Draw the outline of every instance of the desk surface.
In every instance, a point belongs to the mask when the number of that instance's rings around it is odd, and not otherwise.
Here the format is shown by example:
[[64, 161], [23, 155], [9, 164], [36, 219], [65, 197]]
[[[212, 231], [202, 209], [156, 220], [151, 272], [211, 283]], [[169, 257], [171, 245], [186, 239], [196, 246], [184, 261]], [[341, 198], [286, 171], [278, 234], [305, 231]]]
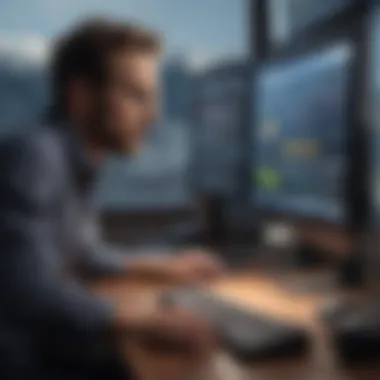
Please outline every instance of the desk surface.
[[[310, 332], [311, 350], [303, 358], [248, 365], [238, 364], [247, 375], [247, 379], [269, 380], [380, 380], [380, 363], [370, 363], [344, 368], [334, 356], [334, 352], [331, 347], [331, 343], [316, 318], [319, 305], [323, 298], [321, 296], [297, 295], [288, 293], [275, 281], [259, 274], [236, 274], [209, 286], [211, 290], [217, 294], [249, 310], [258, 311], [263, 314], [303, 326]], [[127, 347], [128, 357], [133, 356], [134, 360], [145, 372], [142, 380], [182, 380], [182, 378], [174, 375], [182, 372], [181, 367], [184, 363], [175, 363], [170, 358], [160, 357], [152, 357], [136, 348]], [[96, 292], [119, 301], [125, 300], [128, 295], [140, 297], [145, 299], [154, 298], [162, 289], [164, 285], [151, 284], [128, 280], [115, 279], [95, 285]]]

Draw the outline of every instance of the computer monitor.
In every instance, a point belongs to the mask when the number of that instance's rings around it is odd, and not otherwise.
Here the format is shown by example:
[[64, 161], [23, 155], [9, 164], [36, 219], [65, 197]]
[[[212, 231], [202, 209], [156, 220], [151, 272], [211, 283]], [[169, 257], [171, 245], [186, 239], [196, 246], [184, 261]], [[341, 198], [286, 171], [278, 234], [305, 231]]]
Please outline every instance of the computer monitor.
[[242, 169], [245, 151], [241, 149], [248, 114], [247, 101], [247, 92], [250, 88], [248, 78], [250, 71], [248, 65], [244, 62], [226, 62], [210, 68], [201, 73], [197, 79], [194, 103], [194, 118], [192, 132], [191, 167], [189, 171], [193, 192], [200, 206], [203, 229], [207, 230], [208, 240], [218, 244], [229, 239], [228, 235], [240, 221], [235, 212], [238, 206], [234, 203], [241, 197], [241, 189], [244, 188]]
[[255, 92], [254, 101], [255, 115], [252, 126], [252, 185], [251, 200], [256, 208], [316, 220], [320, 220], [339, 225], [348, 223], [349, 214], [346, 193], [349, 162], [348, 153], [349, 94], [351, 89], [354, 49], [350, 43], [344, 41], [298, 59], [265, 66], [260, 69], [254, 79]]
[[209, 69], [198, 77], [195, 105], [195, 119], [193, 125], [192, 174], [193, 183], [196, 193], [209, 195], [214, 197], [231, 198], [238, 192], [241, 185], [240, 181], [241, 175], [240, 170], [242, 158], [241, 144], [242, 140], [242, 129], [246, 119], [246, 93], [249, 87], [247, 80], [247, 66], [243, 63], [226, 63]]

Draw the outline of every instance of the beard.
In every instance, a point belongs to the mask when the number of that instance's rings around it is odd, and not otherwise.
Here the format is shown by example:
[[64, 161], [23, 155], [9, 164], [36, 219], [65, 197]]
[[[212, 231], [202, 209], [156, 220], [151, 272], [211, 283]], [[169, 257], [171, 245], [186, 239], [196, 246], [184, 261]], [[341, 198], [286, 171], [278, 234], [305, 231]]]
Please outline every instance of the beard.
[[113, 109], [108, 104], [106, 100], [103, 96], [100, 96], [95, 103], [89, 118], [88, 137], [95, 144], [111, 154], [115, 154], [123, 156], [136, 156], [140, 153], [146, 133], [148, 129], [146, 126], [142, 125], [131, 129], [126, 123], [126, 121], [115, 117]]
[[99, 104], [99, 106], [94, 109], [92, 113], [88, 127], [88, 137], [93, 143], [109, 153], [125, 156], [130, 156], [135, 154], [135, 145], [132, 138], [128, 134], [127, 130], [121, 125], [116, 125], [116, 123], [111, 122], [110, 112], [104, 104]]

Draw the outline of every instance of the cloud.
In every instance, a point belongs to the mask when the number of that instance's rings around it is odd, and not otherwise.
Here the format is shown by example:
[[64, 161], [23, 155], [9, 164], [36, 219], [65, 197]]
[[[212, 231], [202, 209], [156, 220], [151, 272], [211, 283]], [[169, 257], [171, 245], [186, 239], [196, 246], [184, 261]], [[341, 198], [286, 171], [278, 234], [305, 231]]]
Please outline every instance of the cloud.
[[217, 60], [213, 55], [205, 53], [206, 52], [194, 52], [190, 54], [189, 53], [186, 57], [187, 59], [187, 63], [190, 69], [196, 71], [202, 71], [208, 68], [214, 64]]
[[0, 35], [0, 58], [12, 60], [12, 62], [18, 62], [22, 65], [33, 65], [40, 66], [45, 64], [49, 56], [50, 45], [48, 40], [36, 35]]
[[222, 54], [214, 52], [210, 53], [202, 52], [194, 52], [191, 54], [186, 55], [188, 67], [193, 71], [198, 72], [206, 70], [215, 66], [223, 65], [223, 63], [227, 63], [242, 62], [245, 57], [234, 54]]

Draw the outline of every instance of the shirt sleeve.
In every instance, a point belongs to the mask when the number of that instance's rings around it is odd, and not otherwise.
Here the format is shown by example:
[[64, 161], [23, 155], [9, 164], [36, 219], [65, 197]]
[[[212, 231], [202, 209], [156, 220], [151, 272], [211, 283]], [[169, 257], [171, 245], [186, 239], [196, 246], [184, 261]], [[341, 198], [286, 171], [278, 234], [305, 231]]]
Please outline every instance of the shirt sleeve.
[[81, 241], [81, 253], [78, 259], [76, 268], [80, 275], [93, 278], [96, 277], [102, 277], [122, 275], [127, 272], [126, 255], [120, 251], [110, 246], [103, 240], [99, 221], [97, 215], [93, 213], [91, 214], [83, 221]]
[[164, 260], [173, 255], [167, 248], [165, 251], [149, 248], [132, 250], [128, 248], [114, 247], [106, 243], [102, 238], [100, 224], [97, 217], [94, 216], [87, 219], [83, 237], [82, 254], [77, 264], [77, 268], [80, 274], [86, 277], [94, 278], [124, 275], [130, 274], [130, 267], [135, 260], [145, 259], [154, 260]]
[[[109, 333], [115, 305], [98, 298], [74, 281], [65, 276], [63, 262], [55, 242], [56, 227], [54, 221], [54, 210], [58, 203], [63, 175], [59, 165], [59, 158], [47, 141], [34, 141], [18, 140], [1, 147], [0, 157], [0, 307], [13, 322], [37, 331], [49, 331], [56, 337], [65, 335], [71, 337], [73, 341], [93, 341]], [[59, 341], [54, 341], [55, 345], [59, 347]]]

